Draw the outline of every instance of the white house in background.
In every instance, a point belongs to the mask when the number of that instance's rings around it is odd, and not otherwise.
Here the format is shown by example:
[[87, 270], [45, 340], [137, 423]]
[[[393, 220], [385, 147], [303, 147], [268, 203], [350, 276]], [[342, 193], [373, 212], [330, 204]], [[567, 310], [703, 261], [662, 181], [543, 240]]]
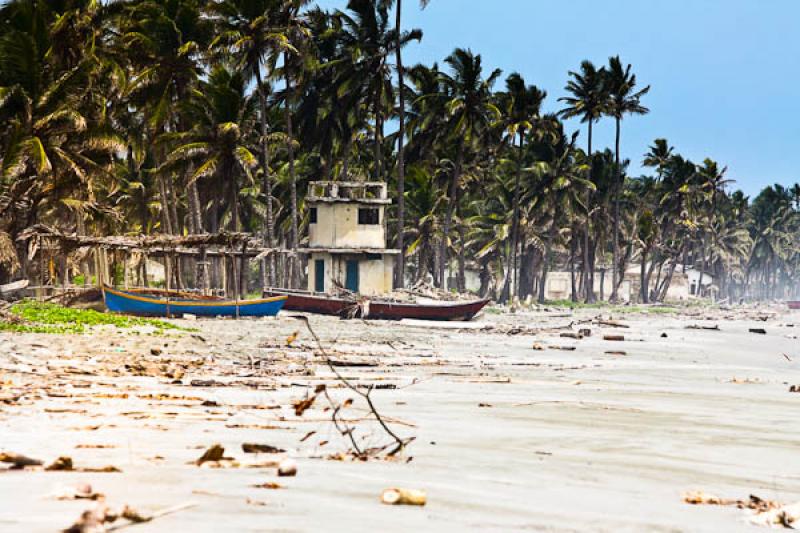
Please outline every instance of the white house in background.
[[699, 297], [704, 296], [708, 296], [709, 291], [713, 290], [714, 284], [714, 279], [712, 275], [706, 272], [702, 273], [702, 281], [701, 278], [701, 271], [693, 268], [685, 270], [685, 277], [687, 278], [688, 292], [689, 296]]
[[[571, 298], [571, 274], [567, 271], [552, 271], [548, 273], [545, 285], [545, 300], [563, 300]], [[610, 272], [606, 271], [604, 276], [600, 271], [595, 272], [594, 283], [594, 291], [598, 299], [603, 295], [603, 299], [607, 300], [610, 296], [612, 292], [612, 276]], [[630, 301], [631, 297], [632, 283], [626, 276], [619, 288], [618, 295], [621, 301], [626, 302]], [[580, 272], [575, 272], [576, 284], [580, 285]]]
[[379, 295], [392, 291], [394, 263], [399, 250], [386, 249], [386, 219], [385, 208], [392, 203], [388, 197], [386, 182], [311, 182], [306, 200], [310, 213], [309, 238], [308, 248], [299, 251], [309, 256], [308, 269], [308, 291], [320, 293], [333, 293], [342, 288], [365, 295]]

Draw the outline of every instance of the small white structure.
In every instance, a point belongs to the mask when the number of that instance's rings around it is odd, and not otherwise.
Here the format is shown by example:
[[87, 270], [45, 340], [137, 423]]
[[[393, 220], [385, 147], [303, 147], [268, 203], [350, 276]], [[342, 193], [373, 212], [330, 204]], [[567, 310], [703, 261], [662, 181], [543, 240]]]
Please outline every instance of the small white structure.
[[320, 293], [332, 293], [338, 288], [369, 296], [384, 294], [392, 290], [395, 258], [399, 250], [385, 249], [386, 235], [385, 207], [392, 203], [387, 194], [387, 185], [383, 182], [311, 182], [306, 200], [310, 210], [309, 247], [299, 252], [309, 254], [308, 271], [308, 291]]
[[[571, 298], [571, 274], [567, 271], [552, 271], [548, 273], [545, 286], [545, 299], [554, 301], [557, 300], [565, 300]], [[606, 272], [604, 276], [600, 271], [596, 271], [594, 277], [594, 284], [593, 289], [596, 296], [599, 300], [601, 293], [606, 301], [611, 296], [613, 285], [612, 277], [610, 272]], [[618, 296], [621, 301], [626, 302], [630, 301], [632, 286], [631, 282], [627, 277], [622, 282], [618, 291]], [[575, 272], [576, 285], [580, 285], [581, 272]]]

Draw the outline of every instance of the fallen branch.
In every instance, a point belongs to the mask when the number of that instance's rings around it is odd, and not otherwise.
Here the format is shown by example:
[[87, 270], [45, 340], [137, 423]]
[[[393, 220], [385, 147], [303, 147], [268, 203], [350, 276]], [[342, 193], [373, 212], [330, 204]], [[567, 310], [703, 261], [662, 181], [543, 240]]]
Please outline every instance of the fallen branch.
[[[318, 349], [315, 355], [322, 357], [328, 367], [338, 380], [357, 395], [365, 400], [373, 417], [383, 429], [394, 441], [395, 446], [387, 455], [394, 456], [405, 448], [416, 437], [402, 438], [391, 429], [380, 414], [372, 401], [371, 394], [375, 387], [371, 384], [365, 392], [340, 373], [335, 362], [327, 353], [319, 337], [311, 326], [307, 317], [300, 315], [296, 315], [292, 317], [303, 322], [317, 345]], [[326, 397], [333, 408], [332, 420], [340, 433], [349, 437], [357, 455], [363, 457], [365, 452], [361, 451], [357, 445], [353, 434], [355, 430], [345, 424], [340, 426], [341, 419], [337, 417], [343, 406], [336, 404], [328, 394], [327, 387], [321, 391]], [[382, 451], [389, 446], [377, 449]]]

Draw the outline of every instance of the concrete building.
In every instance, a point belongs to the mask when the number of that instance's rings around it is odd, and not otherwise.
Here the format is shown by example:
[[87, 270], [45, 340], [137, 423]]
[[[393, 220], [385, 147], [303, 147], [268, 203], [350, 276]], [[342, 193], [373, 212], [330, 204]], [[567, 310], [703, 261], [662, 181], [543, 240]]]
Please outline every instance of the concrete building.
[[309, 255], [308, 268], [308, 290], [317, 293], [334, 293], [342, 289], [369, 296], [384, 294], [392, 290], [395, 259], [400, 250], [386, 249], [386, 225], [385, 208], [392, 203], [388, 198], [386, 182], [311, 182], [306, 200], [310, 211], [309, 246], [299, 251]]

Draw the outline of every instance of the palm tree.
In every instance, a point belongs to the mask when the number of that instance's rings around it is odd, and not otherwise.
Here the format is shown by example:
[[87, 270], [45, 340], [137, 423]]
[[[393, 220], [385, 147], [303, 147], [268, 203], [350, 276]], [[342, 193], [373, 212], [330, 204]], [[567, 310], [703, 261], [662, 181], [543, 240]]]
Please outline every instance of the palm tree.
[[[581, 63], [581, 72], [570, 71], [569, 75], [573, 78], [567, 83], [565, 90], [572, 95], [558, 99], [568, 105], [559, 113], [562, 117], [567, 118], [580, 117], [582, 123], [587, 123], [587, 130], [588, 144], [587, 154], [591, 159], [593, 126], [607, 111], [609, 104], [606, 83], [607, 78], [605, 68], [597, 69], [592, 62], [586, 60]], [[592, 277], [590, 273], [589, 250], [591, 199], [590, 191], [586, 200], [587, 226], [584, 230], [583, 249], [583, 283], [586, 301], [590, 302], [594, 301]], [[589, 174], [589, 181], [594, 181], [590, 169]]]
[[[395, 27], [396, 45], [395, 49], [396, 59], [396, 67], [398, 79], [398, 95], [399, 99], [398, 112], [398, 137], [397, 160], [397, 217], [396, 246], [401, 252], [396, 263], [396, 272], [395, 287], [400, 288], [404, 287], [405, 257], [406, 248], [404, 236], [405, 220], [405, 118], [406, 110], [404, 72], [402, 57], [401, 37], [402, 33], [402, 0], [396, 0], [396, 16]], [[423, 10], [429, 4], [430, 0], [420, 0], [420, 5]]]
[[650, 85], [636, 92], [636, 76], [630, 72], [632, 67], [629, 63], [624, 69], [618, 55], [609, 59], [606, 82], [609, 95], [609, 106], [607, 112], [615, 121], [615, 151], [616, 177], [614, 191], [613, 240], [613, 263], [612, 274], [613, 284], [611, 301], [615, 303], [618, 299], [617, 291], [619, 274], [619, 201], [621, 185], [620, 146], [621, 123], [624, 116], [629, 114], [644, 115], [650, 111], [640, 103], [641, 97], [649, 92]]
[[455, 157], [448, 197], [448, 203], [443, 225], [439, 279], [442, 287], [446, 289], [445, 268], [446, 270], [449, 234], [453, 217], [457, 206], [460, 183], [466, 152], [475, 150], [486, 131], [500, 117], [500, 112], [492, 101], [491, 87], [502, 72], [496, 68], [484, 79], [482, 58], [468, 50], [457, 48], [445, 61], [451, 69], [451, 74], [442, 74], [442, 82], [446, 89], [449, 100], [446, 105], [448, 114], [447, 133], [449, 142], [455, 144]]
[[500, 300], [506, 302], [511, 296], [512, 277], [514, 280], [513, 285], [516, 289], [517, 265], [517, 251], [519, 240], [520, 226], [520, 190], [523, 165], [523, 144], [527, 134], [534, 126], [538, 118], [542, 103], [546, 97], [547, 93], [532, 85], [526, 85], [525, 80], [517, 73], [513, 73], [506, 80], [507, 92], [503, 94], [503, 116], [510, 145], [513, 147], [514, 143], [518, 142], [516, 153], [516, 164], [510, 249], [511, 253], [508, 259], [510, 275], [506, 276]]
[[[266, 205], [264, 236], [265, 245], [269, 248], [274, 248], [274, 215], [271, 171], [269, 166], [267, 89], [262, 70], [276, 55], [291, 47], [279, 23], [280, 11], [283, 4], [282, 0], [215, 0], [210, 3], [208, 10], [216, 25], [218, 34], [210, 46], [220, 57], [233, 59], [246, 75], [248, 80], [255, 80], [255, 86], [259, 101], [260, 150], [259, 159]], [[266, 260], [266, 282], [272, 287], [275, 283], [275, 274], [272, 260]]]
[[394, 101], [393, 88], [390, 78], [389, 56], [398, 48], [402, 48], [412, 41], [421, 39], [422, 33], [417, 29], [397, 34], [397, 28], [390, 28], [389, 2], [372, 0], [349, 0], [347, 6], [349, 13], [338, 12], [337, 16], [342, 20], [341, 47], [348, 61], [342, 63], [340, 94], [344, 91], [360, 94], [371, 107], [374, 120], [373, 139], [373, 176], [376, 181], [383, 181], [383, 162], [384, 125], [388, 108], [393, 108]]

